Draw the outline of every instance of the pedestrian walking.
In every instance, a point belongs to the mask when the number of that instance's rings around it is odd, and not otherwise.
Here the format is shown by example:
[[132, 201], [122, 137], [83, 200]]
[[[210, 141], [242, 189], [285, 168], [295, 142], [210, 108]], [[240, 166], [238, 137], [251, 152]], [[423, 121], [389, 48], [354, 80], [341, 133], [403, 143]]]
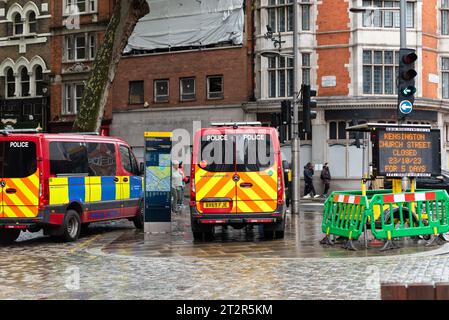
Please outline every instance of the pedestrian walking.
[[331, 176], [329, 167], [327, 162], [326, 162], [323, 167], [320, 177], [324, 185], [324, 190], [322, 196], [327, 198], [330, 187], [331, 177]]
[[315, 198], [320, 197], [316, 193], [313, 183], [314, 168], [312, 164], [313, 163], [308, 162], [304, 168], [304, 175], [305, 185], [304, 198], [311, 198], [312, 196]]
[[290, 166], [286, 160], [283, 160], [284, 179], [286, 200], [286, 206], [289, 207], [290, 207], [291, 200], [292, 194], [291, 177], [291, 173]]
[[187, 178], [185, 174], [183, 163], [181, 160], [179, 163], [179, 172], [181, 173], [182, 177], [182, 184], [181, 193], [181, 197], [178, 198], [178, 204], [180, 208], [183, 208], [183, 203], [185, 191], [185, 187], [187, 182]]
[[181, 172], [179, 169], [179, 163], [176, 159], [172, 163], [172, 183], [171, 187], [172, 203], [172, 214], [176, 214], [179, 213], [179, 203], [178, 205], [179, 200], [182, 196], [183, 177]]

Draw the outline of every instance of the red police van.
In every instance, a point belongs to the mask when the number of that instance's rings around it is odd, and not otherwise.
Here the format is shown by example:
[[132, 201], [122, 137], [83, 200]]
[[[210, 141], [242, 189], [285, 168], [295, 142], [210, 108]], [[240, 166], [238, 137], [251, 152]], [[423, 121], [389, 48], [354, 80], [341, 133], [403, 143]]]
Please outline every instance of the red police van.
[[38, 232], [42, 229], [46, 235], [54, 236], [66, 241], [74, 241], [79, 237], [81, 229], [93, 222], [117, 219], [131, 219], [137, 228], [143, 228], [143, 203], [142, 179], [140, 169], [131, 148], [125, 141], [112, 137], [72, 134], [14, 133], [2, 131], [0, 137], [0, 243], [16, 241], [22, 231]]

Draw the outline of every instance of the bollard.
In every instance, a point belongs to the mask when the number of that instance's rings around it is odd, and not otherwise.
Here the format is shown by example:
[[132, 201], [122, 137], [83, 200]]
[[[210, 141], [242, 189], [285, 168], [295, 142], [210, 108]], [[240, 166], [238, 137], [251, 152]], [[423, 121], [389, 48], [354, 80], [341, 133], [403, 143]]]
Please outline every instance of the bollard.
[[429, 283], [422, 283], [420, 284], [412, 284], [408, 285], [408, 300], [434, 300], [435, 298], [435, 289], [433, 284]]
[[407, 288], [404, 284], [394, 283], [382, 283], [381, 286], [381, 299], [384, 300], [407, 300]]

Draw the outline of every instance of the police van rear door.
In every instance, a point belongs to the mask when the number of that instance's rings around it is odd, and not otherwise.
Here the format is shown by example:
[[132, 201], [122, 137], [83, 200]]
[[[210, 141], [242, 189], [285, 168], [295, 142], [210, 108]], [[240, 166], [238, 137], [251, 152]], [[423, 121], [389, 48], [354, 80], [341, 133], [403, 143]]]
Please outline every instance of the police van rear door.
[[242, 128], [236, 130], [235, 138], [236, 140], [236, 173], [238, 177], [238, 181], [236, 186], [237, 194], [237, 213], [262, 213], [275, 212], [277, 205], [278, 179], [278, 175], [276, 159], [274, 147], [274, 137], [268, 129]]
[[1, 206], [0, 217], [5, 218], [33, 218], [38, 215], [39, 195], [39, 174], [37, 157], [38, 137], [16, 137], [8, 136], [0, 138], [0, 175], [1, 197]]
[[230, 128], [222, 128], [218, 129], [208, 129], [204, 130], [200, 138], [198, 153], [198, 157], [195, 172], [196, 201], [197, 210], [201, 213], [220, 213], [224, 214], [229, 213], [235, 213], [236, 205], [235, 157], [234, 130]]

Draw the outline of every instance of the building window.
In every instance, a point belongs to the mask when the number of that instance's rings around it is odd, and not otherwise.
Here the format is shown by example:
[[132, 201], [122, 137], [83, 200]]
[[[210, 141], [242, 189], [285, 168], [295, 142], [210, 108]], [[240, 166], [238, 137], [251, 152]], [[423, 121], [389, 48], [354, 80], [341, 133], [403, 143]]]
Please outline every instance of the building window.
[[293, 79], [294, 75], [293, 58], [277, 57], [275, 58], [269, 58], [268, 62], [269, 94], [269, 98], [282, 97], [289, 97], [293, 96]]
[[15, 96], [15, 78], [14, 73], [12, 68], [8, 68], [6, 72], [6, 89], [7, 97], [11, 97], [10, 98]]
[[72, 14], [76, 13], [72, 9], [73, 6], [76, 6], [78, 9], [78, 13], [92, 13], [97, 11], [97, 1], [95, 0], [66, 0], [65, 5], [65, 14]]
[[311, 7], [310, 0], [301, 0], [301, 27], [303, 31], [307, 31], [310, 30], [310, 25]]
[[191, 101], [196, 99], [195, 80], [195, 78], [184, 78], [180, 79], [180, 100], [183, 101]]
[[449, 58], [442, 58], [442, 68], [441, 66], [442, 72], [442, 98], [445, 99], [449, 99]]
[[387, 51], [365, 50], [363, 52], [363, 94], [393, 94], [397, 92], [396, 83], [396, 79], [398, 71], [398, 62], [399, 56], [397, 51]]
[[144, 102], [144, 81], [130, 81], [129, 84], [129, 104], [143, 104]]
[[21, 91], [21, 96], [24, 97], [30, 96], [30, 77], [28, 73], [28, 71], [26, 67], [22, 67], [20, 73]]
[[168, 102], [169, 100], [169, 80], [155, 80], [154, 83], [154, 98], [155, 102]]
[[24, 33], [24, 23], [23, 23], [21, 15], [17, 13], [14, 17], [14, 35], [20, 35]]
[[94, 60], [96, 53], [96, 34], [89, 34], [85, 34], [71, 35], [65, 37], [65, 56], [67, 61]]
[[271, 28], [273, 32], [278, 32], [293, 31], [293, 0], [269, 0], [268, 15], [268, 24]]
[[331, 121], [329, 124], [329, 139], [332, 140], [345, 140], [347, 136], [346, 133], [346, 128], [347, 124], [346, 121], [341, 121], [335, 122], [337, 121]]
[[36, 90], [35, 91], [37, 96], [42, 96], [43, 94], [43, 73], [42, 68], [41, 66], [37, 66], [35, 69], [35, 86]]
[[310, 59], [310, 53], [303, 53], [302, 56], [302, 83], [308, 85], [310, 85], [311, 66]]
[[441, 34], [444, 35], [449, 35], [449, 0], [442, 0], [441, 3]]
[[63, 112], [61, 112], [65, 115], [72, 115], [77, 114], [79, 110], [84, 89], [84, 84], [80, 83], [75, 83], [73, 84], [65, 84], [64, 89], [64, 94], [65, 100], [64, 98]]
[[[363, 27], [397, 28], [401, 27], [400, 26], [400, 15], [399, 11], [385, 11], [376, 10], [363, 13]], [[376, 7], [393, 8], [400, 7], [400, 1], [384, 0], [363, 0], [363, 7]], [[407, 28], [414, 28], [415, 2], [407, 2], [407, 11], [406, 24]]]
[[223, 82], [223, 76], [209, 76], [207, 79], [207, 99], [223, 99], [224, 97]]
[[34, 11], [31, 11], [28, 16], [28, 21], [29, 33], [37, 33], [37, 24], [36, 15]]

